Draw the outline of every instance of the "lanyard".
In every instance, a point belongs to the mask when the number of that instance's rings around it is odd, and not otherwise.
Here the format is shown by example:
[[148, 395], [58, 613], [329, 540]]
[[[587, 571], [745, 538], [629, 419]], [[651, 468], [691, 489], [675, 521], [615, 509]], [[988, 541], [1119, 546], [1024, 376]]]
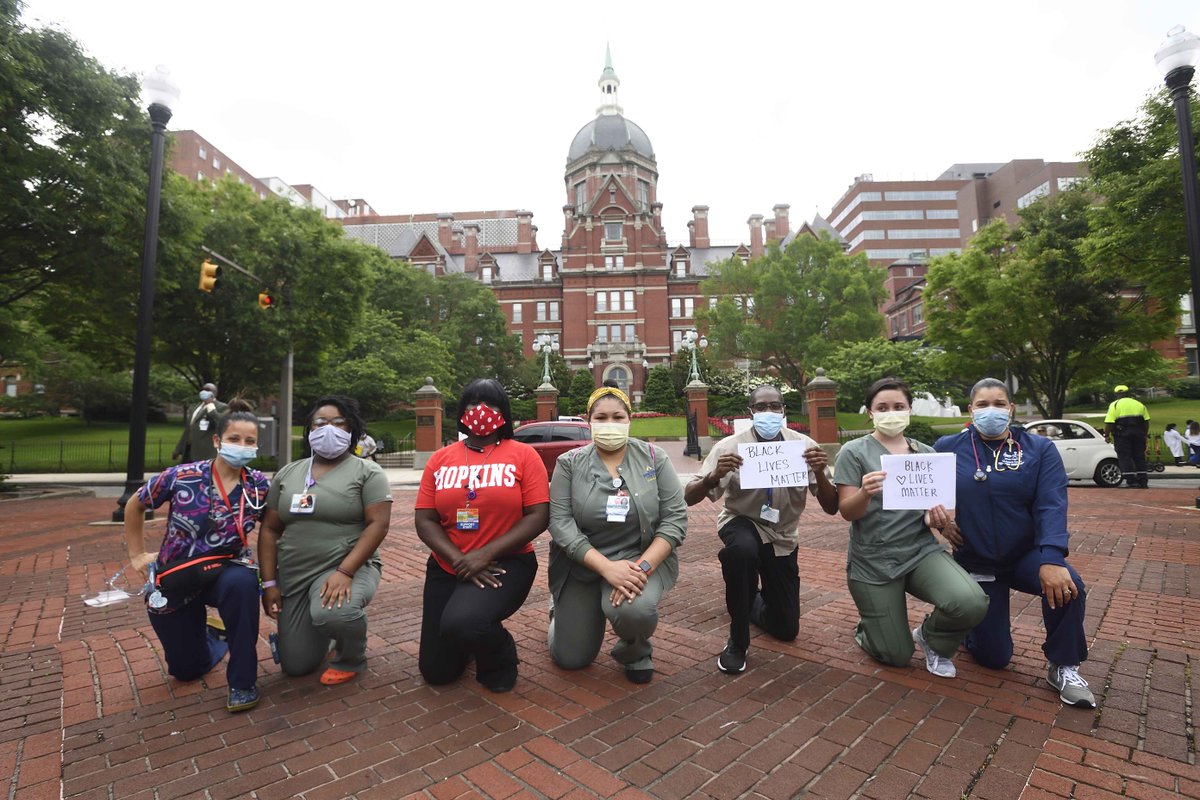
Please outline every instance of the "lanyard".
[[772, 506], [773, 496], [773, 488], [769, 486], [766, 490], [767, 499], [766, 506]]
[[[242, 489], [236, 525], [237, 533], [244, 546], [247, 546], [247, 540], [244, 531], [244, 514], [247, 491], [244, 468], [240, 473]], [[231, 513], [234, 511], [218, 471], [214, 464], [212, 470], [214, 482], [220, 492], [220, 496]]]

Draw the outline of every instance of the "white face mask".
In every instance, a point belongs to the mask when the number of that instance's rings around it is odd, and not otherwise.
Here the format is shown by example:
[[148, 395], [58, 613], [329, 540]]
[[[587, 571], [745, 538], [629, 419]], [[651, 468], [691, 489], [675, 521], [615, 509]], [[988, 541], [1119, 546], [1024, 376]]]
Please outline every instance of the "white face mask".
[[591, 427], [593, 440], [597, 446], [606, 451], [617, 451], [626, 445], [630, 427], [628, 423], [593, 423]]
[[911, 412], [907, 411], [892, 411], [888, 412], [875, 412], [872, 419], [875, 429], [885, 436], [890, 437], [899, 436], [905, 431], [909, 424]]

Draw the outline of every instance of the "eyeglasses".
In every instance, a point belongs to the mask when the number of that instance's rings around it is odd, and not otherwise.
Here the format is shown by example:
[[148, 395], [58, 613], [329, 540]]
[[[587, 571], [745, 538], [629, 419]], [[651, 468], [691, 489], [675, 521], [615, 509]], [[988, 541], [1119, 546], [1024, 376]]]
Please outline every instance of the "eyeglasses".
[[331, 424], [342, 429], [348, 425], [348, 421], [343, 417], [336, 417], [332, 419], [328, 419], [323, 417], [318, 417], [312, 421], [312, 427], [315, 428], [323, 427]]
[[782, 413], [785, 407], [782, 402], [761, 402], [750, 406], [751, 410], [758, 413], [771, 412]]

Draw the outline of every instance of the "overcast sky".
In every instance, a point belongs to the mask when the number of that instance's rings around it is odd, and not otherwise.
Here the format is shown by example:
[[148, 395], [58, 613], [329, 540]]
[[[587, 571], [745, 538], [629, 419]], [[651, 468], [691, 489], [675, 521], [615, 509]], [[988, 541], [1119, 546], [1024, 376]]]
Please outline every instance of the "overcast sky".
[[656, 151], [668, 241], [685, 244], [692, 205], [709, 205], [713, 243], [748, 242], [746, 217], [789, 202], [793, 224], [828, 211], [860, 172], [881, 179], [932, 179], [954, 161], [1075, 160], [1101, 129], [1132, 116], [1144, 97], [1162, 83], [1152, 58], [1167, 29], [1178, 23], [1200, 33], [1200, 5], [1193, 0], [1095, 0], [1063, 2], [697, 2], [432, 2], [213, 0], [197, 3], [132, 0], [26, 0], [26, 21], [59, 24], [108, 67], [141, 74], [160, 62], [169, 66], [183, 93], [170, 128], [196, 130], [252, 174], [314, 185], [332, 197], [363, 197], [383, 214], [526, 208], [533, 211], [543, 248], [560, 244], [566, 152], [576, 131], [595, 116], [606, 41], [610, 42], [625, 115], [646, 130]]

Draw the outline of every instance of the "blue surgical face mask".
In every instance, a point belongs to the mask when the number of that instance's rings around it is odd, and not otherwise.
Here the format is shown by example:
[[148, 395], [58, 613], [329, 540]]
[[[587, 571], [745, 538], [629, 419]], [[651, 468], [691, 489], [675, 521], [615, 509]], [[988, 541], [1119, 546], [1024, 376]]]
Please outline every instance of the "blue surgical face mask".
[[255, 459], [257, 455], [257, 448], [222, 442], [219, 447], [218, 454], [226, 463], [235, 468], [239, 469], [245, 466]]
[[203, 401], [207, 402], [209, 400], [213, 399], [214, 396], [212, 392], [207, 390], [203, 390], [199, 392], [199, 398]]
[[974, 410], [972, 414], [973, 422], [976, 428], [983, 436], [992, 437], [1000, 437], [1009, 426], [1011, 419], [1008, 409], [990, 406]]
[[781, 413], [767, 411], [769, 412], [755, 412], [753, 415], [753, 425], [756, 432], [760, 438], [767, 440], [774, 439], [779, 433], [785, 421], [785, 416]]

